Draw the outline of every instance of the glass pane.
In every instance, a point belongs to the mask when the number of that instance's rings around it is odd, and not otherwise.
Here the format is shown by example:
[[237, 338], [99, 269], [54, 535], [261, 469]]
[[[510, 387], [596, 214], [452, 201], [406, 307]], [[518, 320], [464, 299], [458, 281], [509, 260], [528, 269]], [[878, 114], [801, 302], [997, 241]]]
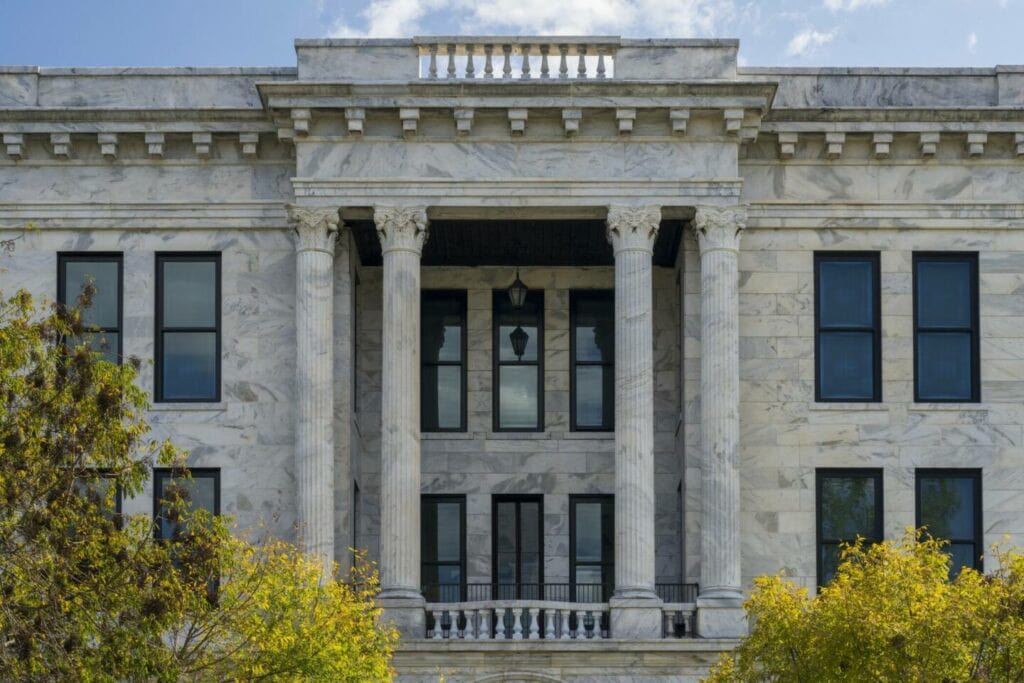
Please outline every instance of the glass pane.
[[99, 353], [103, 356], [103, 359], [116, 364], [119, 360], [118, 352], [119, 334], [112, 332], [97, 332], [93, 333], [87, 333], [81, 337], [73, 337], [69, 338], [68, 343], [72, 346], [77, 346], [80, 344], [85, 344], [89, 346], [92, 351]]
[[497, 504], [497, 529], [496, 550], [500, 553], [510, 553], [515, 554], [517, 541], [516, 528], [516, 508], [515, 503], [509, 502], [502, 502]]
[[613, 422], [614, 367], [609, 366], [576, 366], [575, 399], [576, 421], [577, 427], [589, 427], [593, 428], [606, 427], [610, 428]]
[[821, 332], [819, 336], [819, 370], [820, 394], [823, 399], [840, 400], [871, 400], [874, 396], [874, 338], [871, 332]]
[[950, 572], [950, 577], [954, 578], [959, 574], [962, 567], [975, 568], [980, 554], [976, 552], [974, 543], [957, 543], [945, 548], [951, 557]]
[[592, 561], [602, 561], [601, 503], [577, 503], [575, 511], [575, 531], [576, 537], [575, 558], [577, 562]]
[[163, 326], [168, 327], [215, 327], [217, 323], [216, 318], [216, 263], [212, 261], [191, 262], [171, 261], [163, 261]]
[[461, 427], [462, 375], [462, 366], [424, 366], [422, 375], [423, 387], [423, 430], [441, 429], [457, 429]]
[[522, 551], [524, 556], [528, 553], [532, 553], [539, 554], [541, 547], [541, 539], [538, 534], [539, 528], [539, 504], [535, 502], [520, 502], [521, 534]]
[[601, 565], [576, 565], [576, 600], [579, 602], [602, 602], [602, 595], [603, 573]]
[[614, 361], [614, 301], [611, 297], [593, 298], [581, 298], [574, 299], [575, 309], [575, 352], [577, 361], [601, 361], [610, 363]]
[[833, 326], [857, 326], [872, 327], [874, 323], [873, 262], [868, 260], [858, 260], [838, 261], [824, 260], [819, 263], [819, 323], [822, 328]]
[[70, 306], [77, 306], [77, 300], [85, 283], [91, 279], [95, 285], [96, 291], [92, 306], [82, 312], [83, 321], [88, 324], [103, 327], [118, 327], [118, 304], [120, 296], [118, 285], [118, 263], [114, 261], [90, 261], [70, 260], [65, 262], [65, 290], [63, 294], [63, 302]]
[[461, 511], [459, 503], [437, 503], [437, 561], [453, 561], [457, 562], [461, 560]]
[[216, 334], [211, 332], [163, 333], [162, 383], [163, 400], [212, 399], [216, 397], [217, 382], [216, 371]]
[[[540, 580], [540, 556], [535, 553], [528, 553], [524, 552], [521, 556], [521, 584], [539, 584]], [[539, 599], [525, 596], [524, 599]]]
[[462, 327], [464, 318], [462, 302], [458, 299], [450, 296], [442, 296], [425, 293], [423, 307], [423, 359], [428, 362], [446, 361], [457, 362], [462, 359]]
[[840, 550], [838, 545], [834, 544], [822, 544], [819, 549], [821, 556], [821, 568], [822, 574], [819, 578], [819, 583], [822, 585], [829, 583], [834, 577], [840, 563]]
[[[537, 361], [537, 343], [539, 332], [536, 324], [504, 325], [499, 326], [500, 360], [507, 361]], [[527, 335], [522, 358], [514, 353], [511, 334], [519, 329]]]
[[[180, 495], [187, 501], [189, 509], [204, 509], [212, 514], [216, 513], [216, 480], [211, 476], [194, 475], [190, 478], [176, 478], [172, 480], [170, 476], [161, 473], [162, 484], [161, 489], [161, 496], [167, 496], [171, 487], [175, 487]], [[177, 528], [177, 524], [166, 519], [165, 515], [161, 512], [160, 527], [160, 537], [166, 539], [172, 538]]]
[[[430, 500], [421, 502], [421, 562], [437, 562], [437, 540], [436, 536], [437, 526], [437, 506]], [[421, 578], [425, 584], [436, 583], [436, 569], [430, 569], [432, 579], [428, 579], [427, 568], [424, 566]]]
[[[514, 553], [506, 553], [502, 552], [497, 554], [496, 561], [496, 574], [498, 583], [506, 586], [515, 584], [516, 578], [516, 557]], [[502, 592], [503, 599], [514, 596], [506, 592]]]
[[536, 429], [538, 425], [538, 368], [534, 366], [499, 366], [499, 427], [507, 429]]
[[928, 261], [917, 262], [917, 275], [916, 290], [918, 323], [919, 327], [971, 327], [972, 323], [972, 272], [972, 264], [966, 260], [956, 261]]
[[931, 332], [918, 334], [917, 345], [917, 361], [916, 376], [918, 388], [918, 397], [922, 400], [970, 400], [972, 396], [972, 341], [970, 333], [942, 333]]
[[[512, 308], [507, 296], [502, 291], [495, 294], [495, 319], [498, 326], [498, 345], [499, 359], [503, 361], [537, 361], [540, 341], [539, 334], [539, 325], [542, 318], [542, 304], [540, 292], [529, 292], [522, 308], [518, 310]], [[511, 335], [519, 327], [527, 336], [524, 353], [521, 358], [514, 353]]]
[[876, 540], [875, 478], [867, 476], [828, 476], [822, 480], [820, 508], [822, 519], [822, 536], [825, 540], [853, 542], [858, 535], [870, 540]]
[[947, 476], [922, 478], [920, 488], [921, 525], [928, 527], [928, 532], [934, 537], [944, 539], [973, 539], [975, 534], [974, 505], [974, 478]]
[[[461, 583], [461, 568], [457, 565], [441, 565], [437, 567], [438, 583], [443, 584], [455, 584], [457, 585]], [[457, 600], [457, 592], [453, 597]]]
[[100, 507], [104, 515], [111, 520], [116, 514], [120, 513], [115, 487], [115, 480], [111, 477], [98, 475], [94, 480], [75, 479], [73, 485], [76, 493]]

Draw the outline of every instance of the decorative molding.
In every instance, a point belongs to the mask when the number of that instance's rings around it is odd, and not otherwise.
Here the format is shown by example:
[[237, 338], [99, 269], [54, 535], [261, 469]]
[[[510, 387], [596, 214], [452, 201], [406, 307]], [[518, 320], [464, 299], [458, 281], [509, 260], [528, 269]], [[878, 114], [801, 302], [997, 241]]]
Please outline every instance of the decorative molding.
[[420, 115], [420, 110], [417, 108], [399, 108], [399, 115], [402, 125], [403, 136], [408, 139], [416, 136], [418, 122]]
[[889, 157], [893, 140], [893, 133], [875, 133], [872, 138], [873, 151], [876, 159], [885, 159]]
[[196, 155], [201, 159], [206, 159], [210, 157], [212, 144], [212, 133], [206, 132], [198, 132], [192, 134], [192, 140], [195, 150]]
[[725, 131], [727, 135], [739, 135], [742, 128], [744, 113], [744, 109], [725, 109], [723, 115], [725, 126]]
[[51, 133], [50, 140], [54, 156], [66, 160], [71, 158], [72, 148], [71, 133]]
[[525, 108], [509, 109], [507, 114], [510, 126], [510, 131], [513, 136], [521, 136], [524, 134], [526, 122], [528, 117], [528, 110]]
[[99, 133], [97, 136], [97, 141], [100, 147], [101, 154], [110, 161], [117, 157], [118, 137], [117, 133]]
[[983, 156], [985, 146], [988, 140], [988, 133], [968, 133], [966, 141], [968, 155], [971, 157]]
[[741, 233], [746, 226], [747, 218], [747, 212], [746, 207], [738, 206], [725, 207], [703, 206], [697, 206], [693, 224], [698, 240], [701, 253], [712, 250], [738, 251]]
[[833, 160], [840, 158], [843, 152], [843, 148], [847, 135], [843, 132], [826, 132], [825, 136], [826, 154], [827, 158]]
[[607, 216], [607, 237], [613, 248], [614, 252], [638, 250], [652, 252], [662, 217], [661, 205], [609, 205]]
[[24, 159], [24, 135], [19, 133], [3, 133], [3, 142], [5, 146], [7, 155], [12, 158], [17, 159]]
[[164, 154], [165, 137], [164, 133], [144, 133], [144, 142], [146, 145], [149, 156], [158, 158], [162, 158]]
[[426, 208], [421, 206], [406, 207], [392, 206], [375, 206], [373, 216], [378, 236], [384, 253], [397, 250], [411, 251], [420, 254], [428, 236]]
[[258, 152], [259, 134], [257, 133], [239, 133], [239, 142], [243, 156], [252, 158], [256, 157]]
[[618, 131], [620, 135], [627, 135], [632, 134], [634, 122], [636, 118], [636, 108], [619, 108], [615, 110], [618, 127]]
[[686, 134], [689, 120], [690, 120], [690, 110], [681, 108], [673, 108], [669, 110], [669, 116], [673, 134], [682, 136]]
[[312, 114], [310, 109], [306, 108], [296, 108], [291, 110], [291, 118], [293, 128], [297, 136], [307, 136], [310, 132], [312, 120]]
[[349, 134], [356, 135], [361, 135], [364, 131], [364, 124], [366, 116], [365, 109], [360, 107], [346, 107], [344, 114]]
[[319, 251], [333, 254], [340, 223], [340, 217], [337, 209], [325, 209], [301, 207], [293, 204], [288, 204], [287, 208], [289, 221], [293, 226], [298, 237], [297, 251]]
[[566, 137], [572, 137], [578, 134], [583, 115], [582, 109], [578, 108], [568, 108], [562, 110], [562, 117], [564, 130]]
[[1019, 132], [1014, 134], [1014, 142], [1016, 149], [1016, 153], [1018, 157], [1024, 156], [1024, 133]]
[[922, 157], [930, 157], [936, 155], [940, 139], [940, 132], [922, 132], [919, 136], [919, 144]]
[[791, 159], [795, 154], [799, 138], [799, 134], [795, 132], [779, 132], [778, 137], [779, 157], [782, 159]]
[[453, 112], [456, 126], [456, 134], [459, 136], [466, 136], [471, 132], [474, 116], [474, 109], [470, 107], [456, 107]]

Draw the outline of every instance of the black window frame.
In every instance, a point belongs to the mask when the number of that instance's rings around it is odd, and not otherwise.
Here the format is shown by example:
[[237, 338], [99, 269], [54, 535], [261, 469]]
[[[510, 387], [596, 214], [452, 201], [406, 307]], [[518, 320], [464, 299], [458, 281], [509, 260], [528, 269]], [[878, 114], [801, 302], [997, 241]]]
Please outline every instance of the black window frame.
[[[979, 261], [977, 252], [952, 251], [944, 252], [926, 251], [928, 252], [914, 252], [912, 258], [913, 351], [914, 403], [977, 403], [981, 401], [980, 361], [980, 326]], [[971, 328], [951, 327], [920, 328], [918, 316], [918, 264], [922, 262], [965, 261], [970, 265], [971, 309]], [[918, 349], [919, 337], [922, 332], [927, 333], [960, 333], [969, 332], [971, 336], [971, 396], [967, 398], [929, 398], [921, 396], [919, 384]]]
[[[491, 559], [493, 594], [494, 599], [526, 599], [522, 594], [524, 584], [522, 580], [522, 524], [521, 503], [538, 503], [538, 594], [529, 599], [544, 599], [544, 565], [545, 561], [544, 534], [544, 494], [496, 494], [492, 497], [491, 518], [492, 548]], [[502, 503], [514, 503], [516, 512], [515, 526], [516, 530], [516, 557], [515, 564], [516, 578], [513, 584], [515, 596], [510, 597], [500, 593], [499, 586], [506, 586], [510, 584], [500, 584], [498, 576], [498, 506]]]
[[[492, 428], [494, 432], [540, 433], [545, 431], [545, 391], [544, 362], [545, 346], [544, 342], [545, 330], [545, 303], [544, 290], [529, 290], [526, 295], [527, 301], [531, 298], [537, 299], [538, 318], [537, 323], [537, 361], [501, 361], [500, 356], [500, 323], [498, 313], [498, 301], [508, 302], [508, 290], [497, 289], [492, 292]], [[505, 366], [535, 366], [537, 370], [537, 386], [538, 390], [537, 405], [537, 427], [531, 428], [500, 427], [500, 367]]]
[[[154, 386], [153, 403], [216, 403], [222, 400], [222, 257], [221, 252], [177, 252], [157, 252], [155, 256], [155, 291]], [[165, 398], [163, 392], [163, 334], [176, 332], [215, 332], [215, 394], [210, 397], [188, 398]], [[163, 322], [163, 265], [168, 262], [206, 262], [212, 260], [215, 264], [215, 327], [164, 327]]]
[[[457, 502], [460, 508], [460, 557], [458, 563], [460, 571], [459, 601], [467, 601], [467, 531], [466, 494], [420, 494], [420, 544], [420, 563], [421, 579], [426, 574], [423, 570], [427, 565], [438, 566], [450, 566], [456, 564], [451, 561], [426, 561], [427, 553], [423, 550], [428, 538], [425, 526], [427, 517], [423, 512], [426, 505], [442, 502], [448, 503]], [[423, 592], [428, 602], [433, 601], [427, 592], [428, 585], [423, 584]], [[444, 601], [439, 594], [436, 601]], [[434, 537], [436, 545], [436, 528]]]
[[871, 545], [884, 540], [884, 472], [883, 468], [816, 468], [815, 473], [815, 493], [816, 541], [815, 545], [816, 567], [816, 584], [819, 588], [823, 587], [822, 546], [827, 545], [838, 547], [843, 543], [852, 544], [857, 539], [823, 539], [822, 492], [824, 480], [828, 478], [873, 478], [875, 482], [875, 538], [860, 535]]
[[[467, 343], [468, 329], [468, 298], [466, 289], [424, 289], [421, 293], [421, 369], [421, 405], [420, 428], [423, 433], [458, 433], [467, 431], [467, 413], [468, 347]], [[423, 322], [427, 298], [433, 298], [454, 300], [461, 304], [461, 361], [427, 361], [423, 344]], [[460, 379], [461, 386], [460, 407], [460, 423], [458, 427], [426, 427], [427, 388], [423, 378], [424, 371], [427, 366], [436, 367], [461, 366]]]
[[[815, 251], [814, 256], [814, 349], [815, 401], [823, 403], [831, 402], [848, 403], [873, 403], [882, 402], [882, 326], [881, 301], [880, 251]], [[821, 286], [820, 279], [821, 263], [831, 261], [866, 261], [872, 264], [873, 307], [873, 323], [871, 328], [860, 326], [835, 326], [823, 328], [821, 324]], [[872, 372], [873, 389], [871, 398], [827, 397], [822, 395], [820, 339], [823, 332], [869, 332], [873, 334], [872, 351], [873, 355]]]
[[[176, 469], [163, 467], [153, 468], [153, 514], [154, 536], [155, 540], [169, 540], [162, 537], [160, 518], [160, 509], [164, 491], [163, 476], [170, 480], [188, 478], [180, 476], [175, 477]], [[191, 479], [210, 478], [214, 479], [214, 510], [212, 514], [219, 517], [221, 513], [221, 468], [211, 467], [189, 467], [188, 471]]]
[[922, 480], [928, 478], [947, 478], [972, 479], [974, 488], [973, 492], [974, 498], [973, 512], [974, 520], [974, 538], [970, 539], [953, 538], [941, 539], [953, 543], [971, 543], [975, 546], [974, 563], [973, 568], [980, 572], [984, 572], [984, 545], [982, 468], [916, 468], [915, 473], [915, 525], [919, 530], [922, 526], [921, 492]]
[[57, 253], [57, 302], [65, 306], [75, 305], [75, 301], [66, 301], [65, 293], [67, 281], [66, 264], [70, 262], [115, 262], [117, 266], [117, 328], [99, 327], [100, 333], [108, 333], [113, 332], [117, 334], [117, 361], [119, 365], [123, 362], [123, 347], [124, 267], [123, 252], [113, 252], [63, 251]]
[[[123, 488], [116, 479], [115, 473], [111, 470], [104, 468], [90, 468], [92, 472], [96, 475], [97, 479], [103, 479], [112, 481], [115, 488], [115, 495], [113, 515], [112, 519], [118, 528], [123, 528]], [[81, 481], [76, 478], [76, 482]]]
[[[591, 432], [614, 432], [615, 424], [614, 367], [615, 369], [614, 330], [615, 289], [575, 289], [570, 291], [570, 398], [570, 431]], [[576, 334], [577, 302], [588, 301], [603, 301], [610, 302], [612, 315], [613, 326], [612, 345], [612, 361], [579, 361], [576, 356]], [[612, 396], [602, 396], [603, 400], [610, 401], [612, 407], [609, 423], [596, 426], [580, 426], [577, 421], [577, 389], [576, 382], [577, 370], [578, 366], [602, 367], [610, 367], [613, 374], [612, 391]]]
[[[615, 509], [615, 496], [611, 494], [569, 494], [569, 566], [570, 600], [574, 602], [577, 600], [577, 587], [578, 583], [576, 577], [578, 566], [600, 566], [603, 579], [602, 602], [606, 602], [614, 591], [615, 585], [615, 529], [614, 525]], [[600, 562], [585, 561], [580, 563], [577, 559], [576, 528], [577, 505], [581, 503], [590, 504], [597, 503], [601, 505], [602, 526], [607, 518], [611, 520], [612, 530], [611, 560], [604, 559]], [[605, 505], [610, 506], [609, 512], [605, 511]]]

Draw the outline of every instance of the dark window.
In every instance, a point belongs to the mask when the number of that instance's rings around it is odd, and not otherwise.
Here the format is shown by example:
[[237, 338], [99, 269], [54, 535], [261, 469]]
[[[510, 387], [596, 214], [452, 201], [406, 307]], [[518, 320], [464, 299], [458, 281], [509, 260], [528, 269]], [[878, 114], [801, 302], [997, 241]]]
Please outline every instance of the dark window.
[[543, 576], [543, 497], [539, 495], [502, 495], [493, 497], [493, 578], [496, 585], [495, 598], [504, 600], [517, 599], [539, 600], [545, 597], [542, 592]]
[[[103, 514], [117, 525], [121, 524], [123, 493], [121, 487], [117, 485], [113, 474], [106, 470], [92, 470], [89, 476], [75, 479], [74, 484], [75, 491], [80, 495], [102, 507]], [[106, 500], [113, 486], [113, 507], [107, 506]]]
[[883, 532], [882, 469], [819, 469], [816, 474], [817, 526], [817, 573], [819, 585], [826, 585], [834, 576], [839, 565], [840, 543], [854, 543], [859, 536], [869, 543], [881, 542]]
[[570, 495], [570, 576], [572, 599], [581, 602], [605, 602], [611, 595], [614, 585], [614, 497], [610, 495]]
[[506, 290], [495, 290], [493, 296], [494, 326], [494, 430], [499, 431], [543, 431], [543, 325], [544, 303], [543, 291], [530, 290], [521, 309], [513, 308]]
[[944, 549], [950, 554], [952, 561], [950, 569], [951, 577], [955, 577], [964, 566], [982, 571], [983, 541], [981, 503], [981, 471], [974, 469], [917, 469], [916, 474], [916, 523], [918, 527], [926, 526], [926, 532], [935, 538], [950, 542]]
[[571, 336], [570, 340], [572, 365], [570, 378], [571, 384], [570, 410], [571, 430], [614, 431], [614, 292], [609, 290], [577, 290], [570, 293]]
[[466, 590], [465, 509], [465, 495], [424, 495], [421, 499], [422, 510], [421, 519], [421, 579], [424, 585], [424, 596], [428, 602], [456, 602], [464, 599]]
[[861, 401], [872, 402], [881, 400], [881, 332], [879, 254], [874, 252], [839, 253], [818, 251], [815, 255], [815, 358], [816, 401]]
[[182, 495], [187, 502], [190, 509], [202, 509], [214, 515], [220, 515], [220, 470], [213, 468], [189, 468], [190, 477], [175, 477], [171, 469], [157, 468], [154, 472], [154, 516], [157, 539], [169, 540], [188, 530], [179, 528], [178, 523], [168, 518], [166, 511], [165, 499], [172, 485], [178, 487], [177, 494]]
[[96, 330], [87, 334], [81, 341], [88, 344], [94, 350], [103, 354], [105, 359], [118, 364], [122, 355], [122, 322], [123, 260], [121, 254], [103, 253], [59, 253], [58, 258], [58, 302], [68, 306], [75, 306], [85, 284], [91, 281], [96, 288], [91, 308], [82, 311], [83, 322]]
[[422, 316], [421, 429], [426, 432], [465, 431], [466, 427], [466, 291], [433, 291], [427, 290], [422, 293]]
[[174, 254], [158, 253], [156, 263], [156, 350], [155, 401], [220, 401], [220, 350], [221, 344], [220, 307], [220, 254], [179, 253]]
[[915, 253], [913, 259], [915, 385], [915, 401], [975, 402], [980, 400], [979, 373], [978, 266], [977, 254], [949, 253], [921, 254]]

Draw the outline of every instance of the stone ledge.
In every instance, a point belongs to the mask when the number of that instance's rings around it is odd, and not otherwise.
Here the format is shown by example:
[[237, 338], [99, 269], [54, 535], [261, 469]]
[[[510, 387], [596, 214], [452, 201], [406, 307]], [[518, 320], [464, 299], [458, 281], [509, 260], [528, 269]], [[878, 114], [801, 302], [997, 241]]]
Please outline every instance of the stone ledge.
[[886, 412], [890, 410], [890, 406], [879, 402], [813, 402], [808, 404], [808, 411], [829, 411], [852, 412]]
[[931, 403], [924, 402], [920, 403], [913, 403], [907, 404], [907, 412], [967, 412], [971, 411], [976, 412], [986, 412], [991, 410], [991, 406], [985, 403], [943, 402]]
[[740, 641], [736, 639], [708, 638], [683, 638], [679, 639], [637, 640], [610, 639], [592, 640], [513, 640], [464, 640], [402, 639], [396, 649], [401, 652], [445, 652], [449, 653], [528, 652], [645, 652], [670, 653], [675, 652], [727, 652], [737, 647]]
[[150, 412], [223, 412], [227, 410], [227, 402], [169, 402], [153, 403], [150, 408]]

